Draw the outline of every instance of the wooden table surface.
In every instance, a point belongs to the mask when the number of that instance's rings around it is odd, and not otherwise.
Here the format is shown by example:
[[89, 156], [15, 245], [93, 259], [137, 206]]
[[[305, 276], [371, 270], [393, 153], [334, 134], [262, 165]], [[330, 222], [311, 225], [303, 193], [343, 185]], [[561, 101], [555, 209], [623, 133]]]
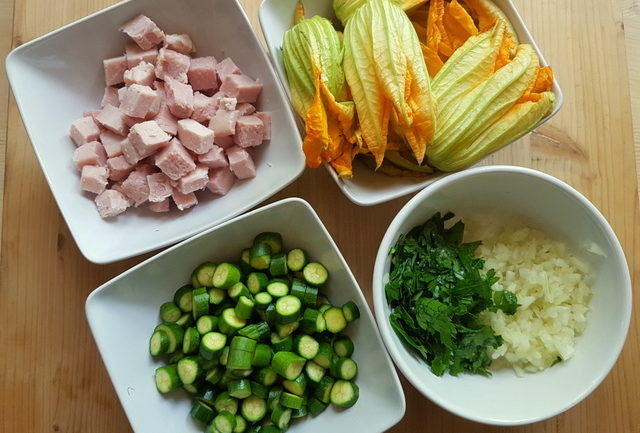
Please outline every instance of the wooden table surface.
[[[36, 160], [1, 67], [0, 74], [0, 214], [1, 221], [0, 280], [0, 422], [0, 432], [124, 432], [131, 431], [90, 334], [84, 311], [85, 298], [94, 288], [149, 256], [103, 266], [91, 264], [80, 254], [58, 210]], [[490, 163], [504, 163], [532, 167], [554, 175], [577, 188], [599, 208], [612, 225], [626, 253], [635, 287], [640, 279], [640, 244], [636, 162], [640, 147], [640, 0], [514, 0], [548, 61], [552, 64], [565, 93], [565, 106], [548, 124], [491, 158]], [[300, 179], [270, 200], [298, 195], [311, 203], [327, 226], [371, 303], [371, 277], [376, 249], [389, 222], [410, 196], [374, 207], [358, 207], [343, 197], [325, 170], [307, 170]], [[591, 396], [564, 414], [536, 424], [508, 429], [515, 432], [599, 432], [640, 432], [640, 385], [638, 333], [640, 325], [636, 314], [632, 321], [627, 343], [613, 371]], [[111, 0], [0, 0], [0, 55], [3, 59], [10, 49], [115, 2]], [[508, 430], [474, 423], [452, 415], [424, 398], [403, 379], [407, 402], [406, 416], [392, 432], [491, 432]], [[244, 0], [247, 13], [257, 26], [258, 0]]]

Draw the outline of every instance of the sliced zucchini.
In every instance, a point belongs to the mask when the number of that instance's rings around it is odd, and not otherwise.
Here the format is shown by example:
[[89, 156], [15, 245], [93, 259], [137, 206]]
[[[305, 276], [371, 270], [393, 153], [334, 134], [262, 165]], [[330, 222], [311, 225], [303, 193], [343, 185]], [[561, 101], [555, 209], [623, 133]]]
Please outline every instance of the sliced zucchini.
[[200, 334], [196, 328], [190, 327], [185, 330], [182, 347], [183, 353], [188, 354], [194, 353], [199, 350], [200, 338]]
[[302, 371], [295, 379], [291, 380], [286, 380], [282, 382], [283, 387], [293, 394], [301, 396], [304, 394], [308, 384], [308, 380], [306, 374]]
[[254, 376], [255, 380], [259, 383], [265, 386], [271, 386], [277, 381], [278, 377], [277, 373], [270, 367], [266, 367], [257, 371]]
[[235, 313], [238, 318], [246, 320], [250, 319], [253, 314], [254, 309], [255, 305], [254, 301], [243, 295], [238, 297], [238, 301], [235, 307]]
[[315, 397], [311, 397], [307, 402], [307, 407], [310, 414], [315, 417], [316, 416], [321, 413], [327, 408], [328, 404], [324, 403], [316, 398]]
[[318, 341], [309, 335], [303, 334], [298, 334], [294, 339], [294, 348], [297, 353], [304, 358], [308, 360], [311, 360], [316, 357], [319, 351], [319, 347], [320, 345]]
[[293, 338], [290, 334], [282, 339], [276, 332], [272, 332], [270, 339], [271, 345], [274, 352], [289, 352], [293, 350]]
[[270, 418], [273, 423], [280, 429], [286, 429], [288, 426], [291, 419], [291, 415], [292, 413], [291, 409], [282, 406], [278, 404], [272, 411]]
[[217, 430], [221, 433], [232, 433], [236, 426], [236, 419], [235, 414], [227, 411], [222, 411], [217, 414], [213, 420], [213, 424]]
[[343, 314], [348, 323], [358, 319], [360, 316], [360, 312], [359, 308], [355, 302], [351, 301], [345, 303], [342, 307]]
[[345, 317], [342, 309], [335, 307], [330, 307], [323, 313], [326, 324], [327, 330], [328, 331], [334, 334], [340, 333], [345, 329], [347, 325], [347, 321]]
[[209, 313], [209, 294], [206, 288], [202, 287], [203, 288], [194, 289], [192, 293], [192, 311], [194, 320], [196, 320], [200, 317]]
[[325, 376], [326, 369], [322, 367], [313, 361], [307, 361], [305, 365], [305, 372], [309, 380], [313, 382], [317, 383]]
[[225, 372], [225, 369], [221, 366], [216, 366], [207, 371], [205, 375], [205, 380], [210, 383], [214, 385], [216, 385], [222, 378]]
[[176, 364], [171, 364], [161, 367], [157, 368], [155, 371], [155, 381], [158, 391], [164, 394], [182, 386], [182, 382], [180, 381], [178, 373]]
[[267, 291], [272, 297], [278, 298], [287, 295], [289, 292], [289, 284], [288, 280], [280, 278], [277, 278], [270, 280], [267, 286]]
[[203, 335], [209, 332], [216, 331], [218, 330], [218, 324], [219, 320], [217, 316], [208, 315], [200, 316], [196, 322], [196, 328], [199, 333]]
[[249, 298], [253, 298], [249, 290], [243, 282], [237, 282], [228, 289], [228, 296], [233, 300], [237, 300], [240, 296], [244, 296]]
[[300, 375], [304, 366], [306, 360], [293, 352], [286, 352], [284, 351], [275, 353], [272, 359], [271, 364], [272, 369], [278, 374], [288, 380], [293, 380]]
[[322, 367], [326, 369], [331, 367], [334, 355], [334, 353], [331, 344], [326, 342], [320, 342], [319, 346], [318, 353], [314, 358], [313, 361]]
[[273, 253], [271, 257], [269, 268], [269, 272], [272, 277], [276, 277], [285, 275], [288, 273], [286, 257], [285, 253]]
[[170, 346], [170, 341], [166, 331], [160, 330], [155, 330], [152, 335], [149, 342], [149, 351], [152, 356], [160, 355], [166, 353]]
[[330, 372], [332, 376], [338, 379], [349, 380], [353, 380], [356, 376], [358, 371], [358, 367], [356, 362], [352, 359], [347, 357], [336, 357], [333, 362], [331, 367]]
[[267, 410], [267, 404], [265, 400], [254, 395], [255, 396], [250, 396], [243, 400], [241, 407], [241, 413], [244, 418], [251, 423], [257, 422], [261, 420], [265, 417]]
[[264, 243], [259, 243], [253, 245], [250, 250], [250, 263], [252, 267], [257, 270], [268, 270], [270, 265], [272, 250], [268, 244]]
[[233, 414], [237, 414], [239, 403], [238, 405], [238, 400], [230, 396], [228, 392], [222, 392], [217, 396], [215, 400], [214, 407], [218, 412], [228, 412]]
[[267, 283], [268, 285], [269, 280], [268, 276], [264, 273], [260, 272], [252, 272], [248, 274], [246, 283], [249, 290], [254, 295], [266, 289]]
[[329, 376], [325, 375], [320, 381], [317, 385], [314, 392], [314, 397], [315, 397], [322, 402], [326, 404], [330, 403], [331, 397], [331, 392], [333, 387], [335, 383], [335, 380]]
[[303, 269], [302, 273], [306, 282], [315, 286], [319, 286], [323, 284], [328, 280], [329, 274], [327, 270], [321, 263], [315, 262], [311, 262], [306, 265]]
[[246, 320], [242, 319], [237, 316], [235, 312], [235, 308], [227, 308], [222, 311], [221, 317], [218, 323], [219, 329], [222, 332], [228, 335], [232, 335], [236, 333], [239, 329], [243, 328], [246, 324]]
[[301, 313], [302, 308], [302, 304], [299, 298], [291, 295], [287, 295], [279, 298], [276, 302], [276, 319], [277, 323], [282, 324], [287, 324], [293, 322], [297, 320]]
[[266, 321], [262, 321], [257, 323], [251, 324], [244, 327], [238, 331], [238, 335], [240, 335], [257, 341], [261, 341], [270, 335], [271, 331], [269, 326]]
[[195, 400], [190, 412], [191, 417], [197, 421], [204, 424], [209, 424], [213, 420], [215, 416], [215, 412], [210, 406], [203, 402], [199, 400]]
[[160, 330], [165, 332], [169, 340], [169, 345], [165, 353], [171, 353], [175, 352], [178, 347], [182, 348], [182, 344], [184, 336], [184, 331], [182, 327], [176, 323], [164, 322], [154, 328], [154, 332]]
[[213, 289], [209, 289], [209, 300], [210, 304], [215, 305], [219, 305], [225, 300], [227, 296], [227, 292], [225, 290], [218, 288], [211, 288]]
[[213, 286], [212, 281], [214, 273], [216, 269], [216, 265], [210, 262], [205, 262], [198, 266], [194, 271], [194, 276], [198, 283], [199, 287], [209, 287]]
[[252, 394], [250, 380], [248, 379], [241, 379], [235, 380], [229, 382], [227, 386], [229, 395], [235, 398], [240, 399], [244, 399], [248, 397]]
[[166, 302], [161, 305], [160, 310], [160, 317], [163, 322], [175, 322], [182, 316], [182, 312], [178, 306], [173, 302]]
[[192, 313], [192, 292], [194, 287], [190, 285], [185, 285], [180, 288], [175, 292], [174, 297], [174, 302], [183, 312], [188, 313]]
[[287, 266], [289, 270], [296, 272], [302, 271], [304, 267], [308, 262], [308, 258], [307, 253], [303, 250], [298, 248], [292, 250], [287, 253]]
[[241, 274], [239, 269], [236, 265], [229, 263], [224, 262], [218, 265], [213, 275], [213, 280], [212, 278], [213, 286], [216, 288], [228, 289], [240, 281]]
[[336, 339], [333, 343], [333, 347], [334, 351], [338, 356], [343, 357], [349, 357], [353, 354], [354, 350], [354, 345], [351, 339], [347, 335], [342, 335]]
[[269, 365], [271, 360], [272, 355], [272, 351], [271, 347], [266, 344], [257, 344], [252, 361], [252, 367], [265, 367]]
[[330, 396], [330, 402], [336, 406], [348, 408], [353, 406], [357, 401], [359, 397], [359, 388], [355, 383], [343, 380], [337, 380], [331, 389]]
[[281, 234], [274, 232], [262, 232], [254, 237], [253, 245], [264, 243], [269, 245], [272, 254], [277, 254], [281, 252], [283, 243]]
[[227, 339], [226, 335], [216, 331], [212, 331], [207, 333], [202, 336], [200, 343], [200, 350], [199, 352], [201, 357], [207, 360], [211, 360], [219, 358], [225, 346]]

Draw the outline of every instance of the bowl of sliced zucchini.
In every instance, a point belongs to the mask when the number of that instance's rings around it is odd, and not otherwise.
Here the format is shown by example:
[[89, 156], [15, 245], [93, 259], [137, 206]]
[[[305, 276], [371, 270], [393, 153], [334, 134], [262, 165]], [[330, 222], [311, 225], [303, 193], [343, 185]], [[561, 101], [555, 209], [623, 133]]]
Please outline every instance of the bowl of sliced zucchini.
[[286, 199], [245, 214], [158, 254], [95, 290], [86, 301], [87, 317], [104, 362], [131, 425], [136, 432], [180, 431], [187, 432], [301, 432], [322, 431], [383, 432], [399, 421], [405, 412], [405, 401], [399, 380], [378, 332], [370, 310], [346, 262], [312, 208], [302, 199]]

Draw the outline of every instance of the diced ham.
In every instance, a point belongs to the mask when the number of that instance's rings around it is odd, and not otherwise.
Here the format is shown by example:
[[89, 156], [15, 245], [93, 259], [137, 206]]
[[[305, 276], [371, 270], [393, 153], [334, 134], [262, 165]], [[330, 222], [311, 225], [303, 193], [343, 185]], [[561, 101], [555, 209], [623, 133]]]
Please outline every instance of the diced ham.
[[193, 91], [190, 85], [182, 83], [169, 77], [165, 80], [166, 104], [173, 115], [180, 119], [189, 118], [193, 111], [194, 100]]
[[263, 87], [261, 83], [256, 81], [245, 75], [230, 74], [224, 79], [220, 87], [220, 91], [226, 94], [227, 96], [236, 98], [238, 102], [246, 102], [255, 103]]
[[122, 143], [121, 147], [124, 157], [128, 163], [134, 165], [139, 161], [143, 159], [143, 158], [137, 151], [133, 144], [126, 138]]
[[121, 155], [122, 153], [122, 144], [126, 137], [116, 134], [111, 131], [103, 131], [100, 135], [100, 140], [105, 150], [107, 157], [110, 158]]
[[126, 115], [137, 118], [145, 118], [156, 101], [157, 95], [156, 91], [149, 86], [145, 86], [137, 84], [130, 84], [124, 92], [124, 96], [121, 100], [121, 104], [119, 108]]
[[173, 195], [172, 193], [172, 198], [178, 209], [182, 211], [198, 204], [197, 196], [193, 193], [183, 194], [178, 191], [179, 190], [174, 190]]
[[198, 156], [198, 160], [201, 164], [210, 168], [228, 167], [228, 161], [224, 152], [224, 148], [214, 145], [212, 149], [206, 153]]
[[229, 136], [234, 134], [237, 120], [239, 116], [239, 111], [232, 111], [230, 112], [222, 109], [218, 109], [214, 117], [210, 121], [208, 127], [214, 131], [216, 137], [221, 136]]
[[220, 195], [226, 195], [233, 186], [236, 180], [236, 177], [228, 167], [220, 167], [222, 168], [213, 169], [209, 171], [209, 181], [206, 186], [212, 193]]
[[100, 112], [102, 110], [90, 110], [83, 112], [83, 117], [90, 117], [100, 126], [99, 122], [96, 121], [96, 117]]
[[246, 179], [255, 177], [256, 173], [254, 162], [248, 152], [244, 149], [238, 146], [227, 148], [226, 152], [229, 163], [229, 167], [238, 179]]
[[153, 212], [160, 213], [169, 212], [170, 208], [170, 202], [169, 198], [167, 198], [160, 202], [150, 202], [148, 205], [149, 210]]
[[141, 14], [126, 22], [120, 27], [120, 31], [124, 32], [136, 42], [141, 49], [147, 50], [164, 41], [164, 34], [156, 24], [146, 16]]
[[120, 155], [107, 159], [107, 166], [109, 170], [109, 179], [113, 181], [117, 182], [125, 180], [135, 167], [135, 165], [128, 162], [124, 155]]
[[178, 182], [178, 190], [183, 194], [187, 194], [191, 192], [204, 189], [209, 181], [208, 174], [208, 167], [198, 165], [193, 171], [180, 178]]
[[228, 76], [234, 74], [242, 74], [241, 70], [237, 67], [231, 58], [227, 57], [220, 62], [216, 65], [216, 71], [221, 82]]
[[191, 156], [177, 138], [173, 138], [167, 146], [157, 153], [155, 159], [155, 163], [158, 168], [172, 180], [177, 180], [188, 173], [194, 170], [196, 166]]
[[154, 173], [147, 176], [147, 181], [149, 188], [149, 202], [161, 202], [170, 197], [173, 191], [171, 180], [163, 173]]
[[215, 114], [216, 109], [217, 105], [213, 97], [210, 97], [199, 92], [194, 92], [194, 102], [193, 111], [190, 117], [198, 122], [204, 123], [209, 121]]
[[101, 131], [99, 127], [91, 116], [87, 116], [73, 122], [70, 127], [70, 137], [77, 147], [86, 143], [97, 140]]
[[197, 154], [203, 154], [212, 149], [215, 132], [192, 119], [183, 119], [178, 121], [178, 137], [184, 147]]
[[214, 139], [214, 144], [215, 144], [224, 149], [234, 146], [233, 136], [231, 135], [227, 135], [229, 136], [215, 136]]
[[218, 103], [218, 107], [219, 109], [223, 109], [227, 111], [232, 111], [236, 110], [237, 102], [236, 98], [228, 97], [223, 97], [219, 99]]
[[146, 157], [154, 153], [159, 149], [168, 145], [171, 138], [168, 134], [164, 132], [154, 120], [150, 120], [133, 125], [129, 132], [128, 139], [142, 158]]
[[189, 82], [192, 86], [194, 90], [214, 90], [218, 88], [218, 84], [216, 67], [217, 63], [215, 58], [211, 56], [205, 57], [194, 58], [190, 60], [190, 65], [187, 73]]
[[143, 61], [137, 65], [130, 69], [124, 72], [124, 79], [125, 85], [137, 84], [145, 86], [150, 86], [154, 83], [155, 79], [155, 67], [150, 63]]
[[264, 126], [262, 120], [258, 117], [254, 115], [248, 116], [240, 116], [236, 123], [236, 131], [234, 137], [233, 136], [234, 143], [243, 148], [254, 147], [260, 145], [264, 138]]
[[118, 96], [118, 88], [111, 86], [106, 86], [103, 97], [101, 101], [101, 107], [105, 107], [108, 103], [109, 104], [115, 107], [119, 107], [120, 103]]
[[270, 140], [271, 138], [271, 113], [269, 112], [257, 112], [256, 111], [255, 116], [259, 117], [262, 121], [264, 126], [264, 140]]
[[149, 110], [145, 119], [149, 120], [153, 119], [159, 112], [161, 107], [164, 103], [165, 97], [164, 91], [156, 91], [156, 97], [153, 103], [149, 106]]
[[125, 54], [127, 66], [127, 69], [130, 69], [136, 66], [142, 62], [150, 63], [155, 66], [158, 55], [158, 50], [155, 46], [147, 50], [141, 49], [137, 44], [133, 43], [128, 43], [125, 48]]
[[248, 103], [241, 103], [237, 105], [235, 109], [239, 110], [239, 115], [242, 116], [249, 115], [253, 114], [256, 110], [256, 109], [252, 104]]
[[125, 56], [116, 57], [103, 60], [103, 64], [105, 77], [105, 82], [107, 86], [111, 86], [123, 83], [124, 81], [124, 74], [127, 68], [127, 61]]
[[107, 156], [102, 144], [96, 141], [91, 141], [93, 142], [86, 143], [75, 149], [73, 156], [73, 160], [74, 164], [78, 170], [82, 170], [83, 167], [88, 165], [101, 166], [105, 166], [107, 161]]
[[146, 119], [144, 118], [133, 117], [125, 115], [123, 116], [124, 122], [127, 126], [129, 128], [135, 125], [136, 124], [146, 121]]
[[137, 207], [149, 200], [149, 186], [147, 182], [147, 172], [138, 168], [130, 173], [128, 177], [122, 183], [122, 190], [125, 195], [133, 201], [135, 206]]
[[111, 189], [104, 191], [97, 196], [96, 195], [95, 201], [99, 214], [103, 218], [107, 218], [116, 216], [124, 212], [129, 206], [129, 202], [125, 196], [121, 192]]
[[183, 54], [188, 54], [195, 51], [194, 45], [191, 37], [187, 34], [165, 34], [164, 45], [165, 47]]
[[82, 167], [80, 185], [82, 190], [98, 194], [102, 193], [107, 188], [109, 172], [106, 167], [90, 165], [86, 165]]
[[170, 111], [166, 103], [162, 103], [159, 112], [154, 119], [158, 124], [162, 130], [171, 135], [176, 136], [178, 128], [177, 120]]
[[156, 63], [156, 75], [158, 78], [166, 81], [168, 77], [185, 84], [188, 82], [187, 74], [191, 61], [189, 56], [183, 54], [168, 48], [161, 48], [159, 51]]
[[125, 114], [118, 108], [110, 104], [107, 104], [96, 117], [98, 123], [108, 130], [116, 134], [123, 136], [127, 134], [129, 128], [125, 121]]

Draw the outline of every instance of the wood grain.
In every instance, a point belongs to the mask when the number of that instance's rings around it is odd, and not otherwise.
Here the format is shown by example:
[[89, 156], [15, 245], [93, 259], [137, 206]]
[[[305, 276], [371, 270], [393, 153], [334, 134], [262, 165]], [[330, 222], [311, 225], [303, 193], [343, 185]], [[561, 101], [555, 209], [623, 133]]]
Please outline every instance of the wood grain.
[[[92, 265], [82, 257], [59, 213], [33, 153], [14, 102], [7, 97], [6, 81], [0, 76], [0, 186], [2, 177], [3, 147], [7, 145], [0, 264], [0, 340], [6, 346], [0, 358], [0, 430], [4, 432], [126, 432], [131, 430], [90, 335], [84, 312], [84, 300], [94, 288], [147, 257], [139, 257], [107, 266]], [[563, 0], [515, 1], [546, 57], [553, 66], [565, 94], [565, 106], [551, 122], [491, 158], [488, 162], [535, 167], [566, 181], [586, 195], [610, 221], [625, 250], [636, 287], [640, 282], [640, 212], [638, 201], [632, 115], [636, 118], [636, 140], [638, 144], [639, 38], [638, 0]], [[374, 207], [360, 208], [346, 199], [324, 170], [307, 170], [300, 179], [268, 201], [293, 196], [303, 197], [316, 209], [351, 267], [371, 304], [371, 278], [375, 253], [389, 222], [410, 196]], [[639, 320], [634, 314], [627, 343], [613, 371], [590, 397], [565, 413], [545, 422], [508, 429], [512, 432], [543, 433], [640, 432], [640, 414], [636, 409], [640, 396], [640, 376], [637, 372]], [[113, 3], [109, 0], [0, 0], [0, 51], [18, 45]], [[392, 432], [500, 432], [507, 428], [487, 427], [455, 417], [424, 398], [403, 379], [407, 403], [407, 414]], [[248, 16], [257, 24], [258, 0], [244, 0]], [[629, 99], [629, 82], [633, 83], [634, 106]]]
[[624, 0], [623, 5], [623, 14], [624, 34], [627, 53], [628, 67], [628, 74], [631, 100], [632, 116], [635, 121], [633, 125], [636, 156], [637, 178], [640, 189], [640, 122], [637, 120], [640, 119], [640, 0]]

